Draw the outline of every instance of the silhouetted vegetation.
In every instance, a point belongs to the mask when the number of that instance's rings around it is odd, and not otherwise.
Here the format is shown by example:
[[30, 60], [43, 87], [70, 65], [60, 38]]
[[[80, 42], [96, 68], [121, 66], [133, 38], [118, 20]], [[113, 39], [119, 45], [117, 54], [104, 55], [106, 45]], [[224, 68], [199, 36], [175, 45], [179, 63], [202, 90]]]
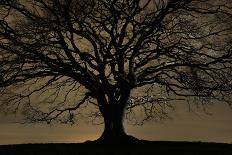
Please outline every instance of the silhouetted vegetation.
[[[213, 101], [231, 104], [232, 80], [232, 27], [231, 0], [96, 0], [0, 0], [0, 80], [1, 110], [7, 113], [20, 111], [25, 115], [28, 122], [47, 122], [58, 121], [62, 123], [74, 123], [81, 116], [81, 112], [89, 112], [85, 115], [95, 121], [102, 117], [105, 127], [102, 135], [98, 140], [108, 142], [135, 141], [136, 139], [126, 134], [123, 127], [124, 116], [136, 124], [151, 120], [158, 120], [166, 118], [169, 111], [173, 109], [173, 104], [179, 100], [183, 100], [203, 106]], [[143, 115], [136, 116], [137, 111], [142, 111]], [[138, 94], [134, 93], [140, 88], [143, 90]]]

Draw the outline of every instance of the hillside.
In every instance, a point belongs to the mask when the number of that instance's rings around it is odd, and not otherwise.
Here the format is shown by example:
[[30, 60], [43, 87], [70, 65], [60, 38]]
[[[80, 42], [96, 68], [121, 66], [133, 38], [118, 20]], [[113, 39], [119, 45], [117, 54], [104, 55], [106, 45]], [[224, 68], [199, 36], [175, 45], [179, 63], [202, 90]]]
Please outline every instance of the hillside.
[[94, 155], [132, 155], [155, 154], [175, 154], [198, 155], [208, 155], [206, 154], [228, 155], [232, 154], [232, 144], [214, 143], [192, 142], [177, 142], [155, 141], [142, 141], [136, 144], [130, 144], [122, 146], [115, 146], [103, 145], [97, 144], [93, 142], [82, 143], [70, 144], [31, 144], [9, 145], [4, 145], [0, 146], [0, 155], [22, 154], [27, 155], [39, 155], [43, 154], [56, 155]]

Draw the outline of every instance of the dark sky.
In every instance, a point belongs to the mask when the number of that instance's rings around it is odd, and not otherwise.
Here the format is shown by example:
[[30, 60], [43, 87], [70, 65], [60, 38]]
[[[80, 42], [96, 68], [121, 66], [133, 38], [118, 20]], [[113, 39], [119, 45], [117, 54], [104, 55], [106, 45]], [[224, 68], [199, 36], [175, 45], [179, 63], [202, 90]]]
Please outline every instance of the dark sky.
[[[196, 112], [189, 112], [187, 105], [178, 105], [175, 111], [170, 115], [172, 119], [161, 121], [163, 122], [149, 122], [142, 126], [136, 126], [130, 125], [126, 120], [125, 127], [127, 133], [141, 139], [154, 140], [182, 141], [198, 141], [217, 142], [221, 142], [232, 143], [232, 110], [227, 105], [218, 103], [208, 108], [207, 111], [213, 115], [208, 115], [200, 110]], [[46, 143], [50, 142], [65, 143], [84, 142], [82, 141], [97, 139], [100, 135], [103, 130], [103, 125], [96, 125], [86, 124], [86, 122], [81, 122], [80, 124], [71, 126], [65, 125], [44, 125], [38, 124], [34, 125], [28, 124], [23, 124], [9, 123], [14, 119], [0, 115], [0, 144], [33, 143]]]
[[[172, 119], [159, 122], [153, 122], [147, 123], [142, 126], [135, 126], [129, 125], [127, 121], [125, 122], [125, 126], [127, 133], [141, 139], [156, 140], [183, 141], [198, 141], [217, 142], [221, 142], [232, 143], [232, 110], [227, 105], [221, 104], [216, 104], [207, 109], [208, 112], [212, 113], [212, 115], [208, 115], [198, 110], [197, 112], [189, 112], [187, 107], [182, 105], [178, 105], [175, 111], [169, 116], [172, 116]], [[83, 122], [78, 125], [71, 126], [65, 125], [52, 125], [54, 126], [46, 125], [28, 125], [9, 123], [9, 118], [3, 117], [2, 115], [0, 126], [0, 144], [30, 143], [34, 143], [61, 142], [59, 143], [82, 142], [88, 140], [95, 139], [99, 137], [102, 131], [103, 127], [100, 125], [93, 125]]]

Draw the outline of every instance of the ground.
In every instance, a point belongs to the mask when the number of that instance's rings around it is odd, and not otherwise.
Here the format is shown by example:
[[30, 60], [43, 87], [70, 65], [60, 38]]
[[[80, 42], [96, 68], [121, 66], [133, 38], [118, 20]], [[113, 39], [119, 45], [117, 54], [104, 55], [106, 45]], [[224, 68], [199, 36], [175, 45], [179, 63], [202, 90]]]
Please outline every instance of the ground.
[[55, 155], [141, 155], [172, 154], [170, 155], [176, 154], [181, 155], [179, 154], [192, 155], [208, 155], [206, 154], [215, 155], [213, 154], [220, 155], [232, 155], [232, 144], [214, 143], [192, 142], [178, 142], [156, 141], [142, 141], [142, 140], [133, 144], [119, 145], [113, 145], [101, 144], [93, 142], [80, 143], [72, 144], [30, 144], [12, 145], [8, 145], [0, 146], [0, 155], [15, 155], [19, 154], [28, 155], [46, 155], [44, 154]]

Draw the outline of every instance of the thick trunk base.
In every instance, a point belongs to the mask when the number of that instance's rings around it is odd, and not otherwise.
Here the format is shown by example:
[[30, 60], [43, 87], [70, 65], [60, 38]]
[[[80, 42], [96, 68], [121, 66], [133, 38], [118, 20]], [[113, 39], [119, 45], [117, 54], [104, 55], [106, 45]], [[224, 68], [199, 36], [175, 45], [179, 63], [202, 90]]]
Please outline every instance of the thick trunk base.
[[[103, 144], [126, 144], [135, 143], [139, 140], [134, 137], [130, 136], [125, 133], [123, 123], [124, 111], [126, 106], [127, 100], [127, 96], [129, 96], [129, 94], [128, 94], [125, 96], [126, 93], [124, 93], [122, 98], [120, 102], [119, 100], [117, 104], [116, 102], [111, 102], [103, 104], [101, 104], [105, 106], [100, 106], [99, 109], [104, 119], [104, 130], [102, 134], [99, 139], [96, 140], [96, 142]], [[100, 103], [104, 103], [104, 100], [99, 99], [98, 102]], [[112, 98], [110, 101], [114, 101]]]
[[132, 136], [128, 135], [125, 133], [118, 134], [112, 133], [103, 133], [100, 138], [96, 140], [97, 143], [102, 144], [110, 145], [113, 144], [120, 145], [135, 144], [139, 142], [139, 139], [136, 138]]

